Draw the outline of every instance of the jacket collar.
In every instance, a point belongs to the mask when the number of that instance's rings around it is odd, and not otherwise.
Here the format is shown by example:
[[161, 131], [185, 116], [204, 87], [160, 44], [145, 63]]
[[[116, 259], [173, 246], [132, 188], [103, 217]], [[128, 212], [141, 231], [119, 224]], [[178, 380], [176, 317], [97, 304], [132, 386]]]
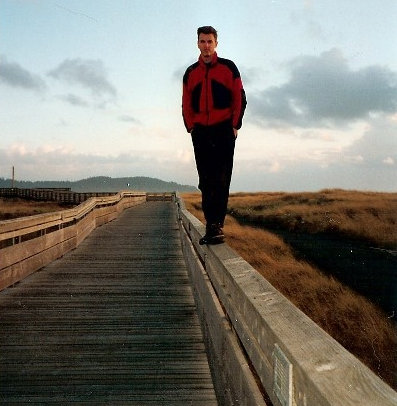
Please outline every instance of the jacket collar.
[[[216, 52], [214, 52], [212, 59], [210, 63], [211, 66], [215, 65], [217, 62], [218, 57]], [[206, 66], [207, 65], [202, 58], [200, 54], [199, 59], [199, 61], [202, 66]]]

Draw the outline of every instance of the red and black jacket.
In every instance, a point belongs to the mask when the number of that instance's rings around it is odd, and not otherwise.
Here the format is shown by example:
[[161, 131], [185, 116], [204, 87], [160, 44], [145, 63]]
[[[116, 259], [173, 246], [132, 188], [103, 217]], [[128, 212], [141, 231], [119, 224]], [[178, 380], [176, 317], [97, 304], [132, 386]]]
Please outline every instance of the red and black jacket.
[[206, 64], [200, 56], [198, 61], [189, 67], [184, 74], [183, 81], [182, 112], [185, 125], [188, 132], [191, 132], [195, 124], [208, 126], [231, 120], [233, 128], [240, 129], [242, 125], [242, 120], [246, 105], [246, 98], [241, 79], [240, 74], [235, 64], [230, 60], [218, 57], [216, 53], [213, 56], [211, 63]]

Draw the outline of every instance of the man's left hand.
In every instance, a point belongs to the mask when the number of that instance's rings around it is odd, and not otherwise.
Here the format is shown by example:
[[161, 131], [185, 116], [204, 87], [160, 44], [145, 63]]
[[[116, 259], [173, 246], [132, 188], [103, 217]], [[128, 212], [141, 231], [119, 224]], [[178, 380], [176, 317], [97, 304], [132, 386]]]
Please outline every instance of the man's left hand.
[[238, 130], [234, 128], [233, 129], [233, 130], [235, 138], [237, 138], [238, 132]]

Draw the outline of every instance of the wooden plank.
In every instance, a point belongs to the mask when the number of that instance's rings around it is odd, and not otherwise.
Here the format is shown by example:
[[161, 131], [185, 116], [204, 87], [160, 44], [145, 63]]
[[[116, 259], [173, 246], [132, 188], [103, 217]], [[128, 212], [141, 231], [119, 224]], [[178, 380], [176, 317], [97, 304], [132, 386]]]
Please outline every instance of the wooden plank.
[[[121, 208], [128, 207], [144, 202], [147, 196], [143, 193], [131, 193], [123, 192], [113, 196], [98, 198], [93, 197], [76, 207], [61, 211], [36, 215], [23, 217], [17, 219], [0, 221], [0, 241], [17, 236], [33, 232], [76, 219], [80, 219], [96, 208], [112, 204]], [[115, 212], [119, 211], [117, 207], [113, 207], [109, 210]]]
[[52, 232], [30, 240], [25, 241], [3, 249], [1, 250], [0, 265], [0, 270], [14, 264], [44, 252], [49, 249], [73, 238], [76, 236], [76, 226], [75, 225]]
[[125, 211], [118, 219], [97, 229], [73, 251], [22, 281], [13, 288], [6, 289], [0, 293], [0, 404], [26, 404], [33, 402], [44, 404], [87, 403], [121, 405], [217, 405], [200, 326], [180, 245], [174, 204], [170, 202], [149, 202]]
[[[18, 242], [10, 241], [0, 246], [0, 290], [13, 284], [63, 255], [70, 249], [81, 243], [96, 227], [113, 220], [126, 208], [143, 203], [146, 198], [145, 194], [134, 194], [123, 192], [114, 197], [106, 198], [93, 198], [74, 209], [55, 213], [61, 220], [56, 222], [52, 221], [53, 214], [47, 214], [2, 222], [0, 222], [0, 241], [16, 238]], [[31, 224], [21, 230], [21, 224]], [[113, 204], [114, 199], [119, 199], [117, 204]], [[63, 236], [64, 240], [59, 241], [58, 238]], [[3, 227], [9, 229], [12, 231], [5, 231]], [[54, 228], [62, 229], [54, 232]], [[77, 223], [70, 221], [78, 219]]]

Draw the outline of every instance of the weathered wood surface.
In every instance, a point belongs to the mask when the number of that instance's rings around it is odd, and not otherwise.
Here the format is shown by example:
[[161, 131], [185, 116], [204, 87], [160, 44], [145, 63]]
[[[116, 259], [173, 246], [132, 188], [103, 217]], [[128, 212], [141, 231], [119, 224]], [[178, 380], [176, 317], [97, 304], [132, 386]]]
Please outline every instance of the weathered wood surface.
[[29, 216], [11, 220], [0, 221], [0, 290], [8, 287], [55, 260], [77, 246], [97, 227], [115, 219], [124, 209], [146, 202], [146, 194], [141, 192], [134, 192], [122, 191], [112, 196], [100, 198], [92, 198], [76, 207], [67, 210], [33, 216]]
[[7, 404], [57, 404], [166, 405], [217, 405], [201, 331], [181, 250], [175, 214], [175, 205], [171, 202], [148, 202], [125, 211], [118, 219], [97, 229], [76, 249], [13, 287], [0, 291], [0, 404]]

